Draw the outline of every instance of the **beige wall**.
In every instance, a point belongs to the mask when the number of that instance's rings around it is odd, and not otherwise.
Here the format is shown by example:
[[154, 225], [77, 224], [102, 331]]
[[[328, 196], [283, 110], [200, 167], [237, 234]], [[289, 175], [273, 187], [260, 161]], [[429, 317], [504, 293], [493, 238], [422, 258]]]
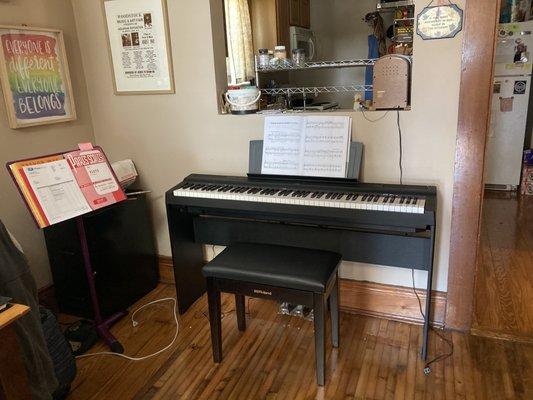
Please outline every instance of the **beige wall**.
[[[96, 139], [113, 159], [129, 157], [134, 159], [141, 174], [143, 186], [151, 191], [158, 246], [161, 254], [169, 255], [170, 251], [163, 196], [164, 192], [191, 172], [244, 175], [247, 170], [249, 140], [262, 138], [263, 117], [258, 115], [244, 116], [218, 115], [215, 75], [223, 79], [224, 73], [214, 67], [213, 41], [218, 45], [222, 42], [219, 35], [213, 40], [209, 1], [168, 1], [169, 18], [176, 87], [175, 95], [160, 95], [114, 96], [100, 1], [72, 0], [88, 87]], [[416, 37], [413, 88], [413, 111], [401, 113], [404, 144], [404, 182], [413, 184], [424, 183], [437, 185], [439, 190], [438, 241], [436, 254], [437, 268], [435, 275], [436, 289], [446, 290], [449, 246], [454, 155], [457, 124], [461, 43], [462, 35], [458, 35], [454, 40], [423, 41]], [[368, 182], [398, 182], [398, 137], [395, 112], [374, 123], [368, 122], [361, 113], [353, 112], [353, 139], [365, 143], [364, 180]], [[410, 286], [410, 272], [406, 270], [346, 263], [341, 271], [344, 277]], [[368, 113], [369, 118], [379, 118], [383, 113]], [[418, 8], [425, 6], [427, 1], [416, 0]], [[424, 274], [417, 274], [417, 283], [422, 283]], [[215, 24], [217, 34], [221, 25]]]
[[65, 38], [66, 47], [78, 116], [77, 121], [16, 130], [9, 129], [2, 94], [0, 101], [0, 218], [21, 243], [27, 255], [39, 288], [52, 283], [43, 235], [33, 222], [4, 166], [7, 161], [57, 152], [74, 148], [78, 142], [93, 141], [91, 118], [72, 8], [70, 0], [12, 0], [8, 3], [0, 3], [0, 25], [22, 25], [63, 29]]

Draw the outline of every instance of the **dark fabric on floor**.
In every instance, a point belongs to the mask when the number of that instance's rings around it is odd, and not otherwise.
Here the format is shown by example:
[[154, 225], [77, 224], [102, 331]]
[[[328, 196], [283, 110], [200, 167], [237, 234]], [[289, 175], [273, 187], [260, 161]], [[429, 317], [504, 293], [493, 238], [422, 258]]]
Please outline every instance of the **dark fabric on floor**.
[[24, 304], [30, 307], [30, 312], [14, 323], [14, 327], [21, 347], [22, 356], [28, 377], [28, 381], [33, 399], [38, 400], [48, 400], [52, 398], [51, 394], [57, 388], [58, 384], [54, 374], [54, 367], [48, 352], [42, 328], [38, 303], [36, 283], [31, 273], [25, 257], [14, 244], [2, 221], [0, 221], [0, 295], [12, 298], [14, 303]]

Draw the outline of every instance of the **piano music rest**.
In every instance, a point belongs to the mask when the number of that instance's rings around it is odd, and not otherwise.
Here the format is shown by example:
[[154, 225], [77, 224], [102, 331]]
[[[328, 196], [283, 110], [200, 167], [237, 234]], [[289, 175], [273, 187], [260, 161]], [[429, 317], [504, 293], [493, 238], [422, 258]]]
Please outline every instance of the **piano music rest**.
[[333, 347], [339, 347], [338, 266], [341, 260], [341, 255], [334, 252], [282, 246], [239, 243], [228, 247], [203, 268], [203, 274], [207, 279], [207, 287], [213, 356], [214, 361], [219, 364], [222, 360], [221, 311], [220, 292], [235, 293], [236, 312], [239, 331], [244, 331], [246, 327], [245, 316], [245, 296], [263, 298], [307, 306], [314, 309], [314, 325], [317, 385], [323, 386], [325, 382], [325, 321], [328, 301], [330, 305]]

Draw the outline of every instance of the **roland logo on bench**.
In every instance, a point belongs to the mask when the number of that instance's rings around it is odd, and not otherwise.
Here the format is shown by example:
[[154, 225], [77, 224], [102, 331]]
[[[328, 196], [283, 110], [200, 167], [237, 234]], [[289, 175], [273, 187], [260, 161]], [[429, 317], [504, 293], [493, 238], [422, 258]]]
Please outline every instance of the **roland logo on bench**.
[[259, 289], [254, 289], [253, 292], [259, 294], [271, 296], [272, 294], [272, 292]]

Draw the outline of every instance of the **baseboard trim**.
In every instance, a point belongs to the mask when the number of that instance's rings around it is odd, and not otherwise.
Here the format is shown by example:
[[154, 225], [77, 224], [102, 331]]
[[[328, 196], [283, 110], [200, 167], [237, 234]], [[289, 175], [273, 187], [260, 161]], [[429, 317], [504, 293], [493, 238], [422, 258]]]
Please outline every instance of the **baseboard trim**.
[[170, 284], [175, 284], [173, 265], [173, 261], [171, 257], [165, 256], [159, 256], [159, 275], [161, 283]]
[[[374, 283], [372, 282], [341, 279], [340, 284], [340, 306], [343, 311], [398, 321], [419, 324], [423, 324], [423, 319], [421, 315], [417, 298], [412, 288]], [[446, 301], [446, 292], [432, 291], [432, 299], [431, 322], [434, 326], [444, 327], [444, 320]], [[417, 289], [422, 305], [422, 309], [425, 314], [425, 308], [426, 290]]]
[[[340, 284], [340, 307], [343, 312], [353, 313], [422, 325], [423, 321], [416, 296], [411, 288], [360, 281], [341, 279]], [[446, 292], [432, 291], [432, 300], [431, 321], [433, 325], [442, 327], [444, 323]], [[161, 256], [159, 260], [160, 282], [168, 284], [174, 284], [173, 264], [171, 257]], [[418, 289], [418, 293], [422, 302], [423, 311], [425, 308], [426, 290]]]

